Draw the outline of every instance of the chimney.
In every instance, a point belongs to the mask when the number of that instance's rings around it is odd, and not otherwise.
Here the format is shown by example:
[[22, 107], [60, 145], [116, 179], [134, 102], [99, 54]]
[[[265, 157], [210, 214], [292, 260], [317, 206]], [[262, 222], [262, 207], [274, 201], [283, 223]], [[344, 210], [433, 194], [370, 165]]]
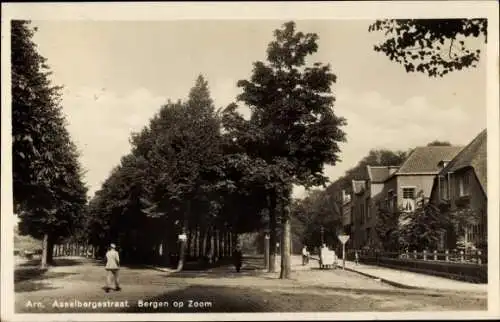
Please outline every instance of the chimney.
[[399, 168], [398, 166], [388, 166], [389, 174], [390, 175], [394, 174]]
[[442, 160], [438, 163], [438, 167], [440, 171], [441, 170], [445, 168], [449, 162], [448, 160]]

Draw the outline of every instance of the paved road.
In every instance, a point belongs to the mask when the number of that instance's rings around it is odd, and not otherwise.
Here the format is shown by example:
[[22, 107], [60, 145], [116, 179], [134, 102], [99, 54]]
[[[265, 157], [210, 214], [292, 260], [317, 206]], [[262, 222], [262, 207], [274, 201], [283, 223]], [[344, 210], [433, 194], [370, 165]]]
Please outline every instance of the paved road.
[[[319, 270], [313, 263], [308, 267], [300, 266], [300, 257], [295, 257], [292, 263], [294, 272], [291, 280], [279, 280], [279, 273], [268, 273], [262, 270], [262, 258], [247, 258], [241, 273], [237, 274], [231, 266], [225, 266], [203, 271], [165, 272], [148, 268], [122, 268], [121, 273], [122, 291], [106, 293], [102, 290], [105, 277], [103, 267], [98, 263], [86, 260], [68, 260], [60, 265], [52, 268], [42, 276], [30, 276], [17, 274], [15, 305], [17, 313], [82, 312], [296, 312], [397, 311], [485, 310], [487, 303], [486, 294], [471, 294], [426, 290], [413, 290], [401, 289], [349, 271], [335, 270]], [[96, 308], [83, 307], [87, 305], [96, 305]]]

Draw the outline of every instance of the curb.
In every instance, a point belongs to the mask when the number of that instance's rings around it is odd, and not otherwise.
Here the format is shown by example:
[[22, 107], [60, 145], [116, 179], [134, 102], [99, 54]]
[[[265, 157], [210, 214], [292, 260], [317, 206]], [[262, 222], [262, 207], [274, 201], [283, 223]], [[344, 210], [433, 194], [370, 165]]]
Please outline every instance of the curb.
[[345, 270], [359, 274], [370, 278], [377, 279], [384, 283], [398, 288], [407, 289], [422, 290], [426, 288], [407, 285], [396, 282], [382, 278], [379, 277], [371, 274], [361, 272], [357, 270], [350, 268], [345, 267]]
[[175, 272], [175, 270], [163, 268], [149, 265], [146, 265], [143, 267], [147, 268], [167, 273], [171, 273]]

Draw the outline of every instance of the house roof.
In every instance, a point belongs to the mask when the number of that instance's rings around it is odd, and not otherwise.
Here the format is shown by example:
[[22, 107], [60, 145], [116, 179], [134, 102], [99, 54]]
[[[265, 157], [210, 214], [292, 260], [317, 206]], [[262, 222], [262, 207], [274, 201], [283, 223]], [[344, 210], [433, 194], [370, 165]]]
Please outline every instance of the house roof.
[[371, 182], [374, 183], [381, 183], [385, 181], [391, 174], [391, 170], [394, 169], [398, 170], [397, 169], [400, 167], [396, 166], [369, 166], [368, 164], [367, 168], [368, 176]]
[[447, 160], [452, 160], [460, 151], [464, 147], [460, 146], [428, 146], [424, 147], [416, 147], [397, 172], [397, 174], [411, 174], [426, 173], [437, 174], [441, 170], [438, 165], [440, 161]]
[[356, 194], [358, 194], [362, 192], [366, 189], [366, 182], [363, 180], [352, 180], [353, 193]]
[[451, 160], [441, 172], [442, 173], [454, 172], [467, 167], [472, 167], [485, 193], [487, 192], [487, 130], [485, 129], [457, 154], [455, 158]]

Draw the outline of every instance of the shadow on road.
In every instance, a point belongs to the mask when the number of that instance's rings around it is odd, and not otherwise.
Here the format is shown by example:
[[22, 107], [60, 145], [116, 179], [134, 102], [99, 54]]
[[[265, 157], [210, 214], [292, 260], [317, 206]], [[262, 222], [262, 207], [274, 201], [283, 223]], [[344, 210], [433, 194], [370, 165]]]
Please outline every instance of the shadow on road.
[[35, 268], [30, 268], [16, 269], [14, 273], [14, 292], [28, 292], [49, 289], [57, 289], [48, 283], [43, 282], [49, 279], [62, 278], [71, 275], [75, 275], [78, 273], [56, 272], [51, 272], [46, 270], [42, 270], [37, 267]]
[[243, 260], [243, 266], [240, 270], [240, 272], [236, 272], [235, 266], [231, 265], [231, 261], [226, 261], [218, 263], [218, 264], [208, 268], [199, 268], [183, 269], [183, 271], [170, 273], [170, 277], [181, 278], [195, 278], [199, 277], [214, 278], [236, 278], [244, 276], [257, 276], [261, 274], [263, 268], [260, 262], [262, 261], [260, 258], [246, 257]]
[[144, 300], [144, 303], [150, 302], [159, 304], [162, 303], [164, 307], [152, 308], [138, 303], [127, 310], [128, 313], [153, 312], [168, 312], [191, 313], [222, 312], [260, 312], [269, 311], [269, 308], [263, 300], [262, 294], [247, 290], [235, 293], [234, 288], [229, 287], [207, 286], [202, 287], [198, 286], [190, 286], [186, 288], [166, 293], [150, 298]]

